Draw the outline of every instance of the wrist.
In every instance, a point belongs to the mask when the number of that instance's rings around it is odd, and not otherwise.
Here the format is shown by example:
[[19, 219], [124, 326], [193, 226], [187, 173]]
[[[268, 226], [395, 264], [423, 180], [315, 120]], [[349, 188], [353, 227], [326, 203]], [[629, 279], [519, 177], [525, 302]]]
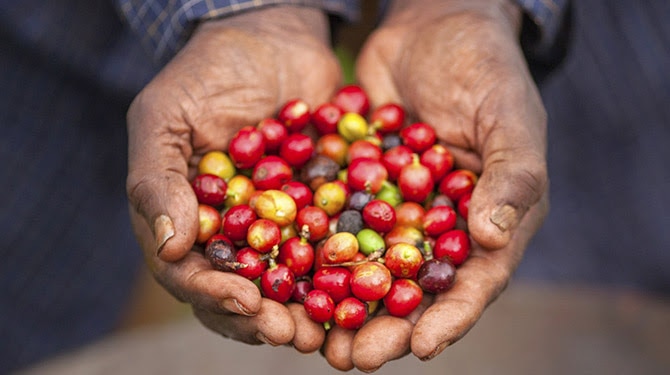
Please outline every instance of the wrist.
[[483, 17], [496, 20], [502, 24], [508, 26], [510, 31], [516, 36], [520, 35], [523, 17], [523, 11], [516, 1], [512, 0], [424, 0], [402, 1], [390, 1], [383, 23], [386, 26], [407, 26], [424, 24], [448, 16], [459, 15], [471, 15], [479, 18]]

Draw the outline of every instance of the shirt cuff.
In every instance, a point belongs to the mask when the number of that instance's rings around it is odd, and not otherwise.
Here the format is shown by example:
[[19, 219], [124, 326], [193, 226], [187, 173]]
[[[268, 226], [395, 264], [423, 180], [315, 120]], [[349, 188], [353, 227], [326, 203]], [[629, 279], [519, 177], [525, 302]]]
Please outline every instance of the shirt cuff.
[[537, 33], [526, 47], [531, 50], [529, 52], [536, 56], [548, 55], [553, 49], [558, 36], [563, 27], [568, 6], [568, 0], [516, 0], [525, 13], [535, 26], [537, 30]]
[[118, 7], [126, 21], [135, 32], [140, 35], [143, 44], [148, 47], [156, 60], [163, 63], [171, 59], [186, 42], [198, 21], [223, 17], [267, 6], [287, 4], [320, 8], [332, 15], [352, 21], [359, 18], [359, 7], [358, 0], [221, 0], [117, 0]]

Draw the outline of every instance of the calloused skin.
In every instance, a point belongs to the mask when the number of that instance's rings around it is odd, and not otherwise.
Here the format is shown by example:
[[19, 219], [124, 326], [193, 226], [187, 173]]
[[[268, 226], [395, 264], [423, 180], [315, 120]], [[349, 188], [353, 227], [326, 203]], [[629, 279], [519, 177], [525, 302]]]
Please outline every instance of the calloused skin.
[[328, 100], [341, 83], [341, 73], [337, 60], [329, 46], [330, 41], [327, 17], [320, 10], [288, 6], [278, 6], [202, 23], [179, 53], [137, 96], [128, 111], [129, 153], [129, 171], [127, 186], [132, 224], [148, 265], [157, 281], [178, 299], [191, 304], [195, 314], [205, 326], [227, 337], [251, 344], [269, 343], [273, 345], [292, 344], [301, 352], [315, 351], [322, 345], [325, 333], [321, 325], [311, 322], [304, 311], [263, 298], [252, 282], [234, 274], [215, 271], [199, 252], [192, 251], [198, 228], [197, 201], [189, 182], [195, 175], [199, 159], [209, 150], [225, 150], [234, 133], [244, 125], [254, 125], [264, 118], [273, 116], [280, 105], [293, 98], [303, 98], [312, 106]]
[[[546, 166], [546, 115], [536, 87], [529, 73], [518, 42], [521, 12], [510, 0], [454, 0], [440, 1], [422, 0], [393, 2], [383, 23], [369, 38], [359, 56], [356, 68], [358, 80], [368, 93], [374, 106], [391, 101], [403, 104], [414, 117], [413, 121], [422, 121], [434, 125], [439, 138], [454, 154], [459, 167], [467, 168], [481, 174], [470, 203], [468, 225], [474, 244], [470, 258], [458, 269], [456, 283], [451, 290], [426, 299], [419, 310], [404, 319], [386, 316], [373, 319], [354, 334], [330, 332], [323, 350], [329, 363], [340, 370], [358, 369], [370, 373], [387, 362], [411, 353], [422, 360], [430, 360], [465, 335], [481, 316], [486, 308], [506, 287], [523, 254], [528, 242], [539, 228], [548, 211], [548, 184]], [[330, 348], [350, 348], [348, 352]], [[376, 324], [376, 319], [384, 319], [383, 324]]]
[[310, 321], [300, 306], [285, 306], [261, 297], [255, 284], [237, 275], [215, 271], [200, 254], [191, 250], [197, 233], [197, 203], [188, 181], [193, 177], [198, 160], [207, 151], [224, 149], [237, 129], [273, 115], [281, 103], [299, 96], [313, 105], [327, 101], [341, 82], [341, 73], [328, 44], [327, 19], [317, 10], [295, 7], [273, 7], [202, 24], [181, 51], [138, 96], [128, 112], [129, 172], [127, 185], [132, 223], [148, 264], [156, 279], [175, 297], [190, 304], [203, 325], [229, 338], [252, 344], [292, 345], [303, 353], [320, 349], [330, 365], [341, 370], [375, 371], [389, 361], [411, 353], [424, 360], [432, 358], [467, 333], [494, 299], [504, 290], [533, 234], [538, 230], [548, 210], [547, 197], [545, 112], [518, 45], [519, 11], [507, 0], [467, 0], [431, 1], [425, 0], [393, 3], [382, 25], [370, 37], [357, 61], [357, 77], [375, 106], [389, 101], [403, 104], [414, 119], [435, 125], [440, 140], [452, 150], [460, 166], [482, 173], [470, 203], [469, 229], [475, 242], [470, 259], [459, 268], [455, 288], [438, 296], [427, 296], [419, 309], [406, 318], [393, 318], [382, 312], [357, 332], [334, 328], [326, 334], [321, 326]]

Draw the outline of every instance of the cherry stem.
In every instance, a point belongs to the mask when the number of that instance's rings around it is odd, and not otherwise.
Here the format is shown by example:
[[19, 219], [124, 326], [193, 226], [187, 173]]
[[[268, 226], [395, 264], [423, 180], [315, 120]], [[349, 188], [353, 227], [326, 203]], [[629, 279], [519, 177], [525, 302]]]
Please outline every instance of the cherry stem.
[[263, 258], [267, 258], [268, 262], [270, 268], [273, 268], [277, 266], [276, 259], [278, 255], [279, 251], [279, 247], [278, 245], [274, 245], [271, 251], [263, 256]]
[[248, 267], [248, 264], [244, 263], [236, 262], [225, 262], [224, 265], [228, 268], [232, 270], [236, 270], [243, 269]]
[[432, 248], [429, 242], [427, 241], [423, 241], [423, 245], [420, 249], [420, 250], [424, 257], [424, 260], [429, 260], [433, 259], [433, 253]]
[[310, 240], [310, 233], [309, 226], [306, 224], [304, 224], [301, 228], [300, 234], [301, 240], [301, 241], [303, 244]]
[[343, 267], [348, 267], [355, 266], [363, 264], [370, 262], [376, 261], [380, 263], [384, 263], [384, 259], [380, 257], [384, 254], [384, 249], [382, 248], [377, 250], [376, 250], [371, 253], [364, 259], [357, 261], [349, 261], [337, 263], [328, 264], [324, 264], [321, 266], [328, 267], [334, 267], [338, 266]]

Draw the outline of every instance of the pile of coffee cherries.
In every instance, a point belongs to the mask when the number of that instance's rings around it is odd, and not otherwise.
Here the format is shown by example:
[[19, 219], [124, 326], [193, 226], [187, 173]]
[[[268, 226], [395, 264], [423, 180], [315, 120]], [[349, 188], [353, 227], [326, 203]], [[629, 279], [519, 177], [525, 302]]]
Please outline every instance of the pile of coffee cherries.
[[255, 282], [263, 296], [282, 303], [291, 301], [302, 303], [310, 319], [330, 327], [333, 323], [348, 329], [359, 329], [383, 304], [391, 315], [402, 317], [412, 312], [421, 302], [424, 293], [439, 293], [449, 290], [455, 282], [456, 268], [468, 258], [471, 244], [467, 229], [468, 203], [478, 176], [468, 170], [454, 168], [454, 159], [449, 150], [436, 142], [435, 128], [425, 123], [406, 123], [404, 107], [390, 102], [371, 111], [367, 94], [357, 84], [341, 87], [331, 101], [312, 109], [302, 98], [286, 102], [276, 116], [239, 130], [229, 143], [227, 152], [211, 150], [200, 161], [192, 186], [199, 202], [200, 231], [196, 241], [215, 270], [234, 272]]

